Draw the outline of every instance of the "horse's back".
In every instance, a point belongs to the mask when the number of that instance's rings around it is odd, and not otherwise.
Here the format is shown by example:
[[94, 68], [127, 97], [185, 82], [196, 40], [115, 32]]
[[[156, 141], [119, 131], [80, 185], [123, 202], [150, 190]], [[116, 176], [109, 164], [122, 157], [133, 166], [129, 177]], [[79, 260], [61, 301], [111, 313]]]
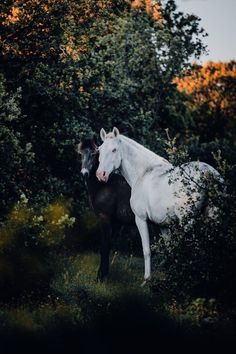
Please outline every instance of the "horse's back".
[[171, 220], [176, 217], [180, 219], [195, 209], [200, 209], [202, 206], [206, 197], [206, 183], [209, 176], [211, 176], [219, 178], [219, 173], [211, 166], [203, 162], [193, 161], [177, 167], [167, 166], [163, 169], [159, 169], [157, 165], [152, 168], [141, 178], [132, 194], [131, 204], [135, 213], [144, 219], [149, 219], [154, 222], [160, 224], [168, 223]]
[[174, 172], [172, 177], [175, 181], [173, 184], [174, 188], [174, 192], [176, 196], [175, 205], [175, 213], [179, 219], [188, 215], [194, 215], [195, 210], [200, 210], [206, 203], [209, 184], [212, 179], [216, 179], [220, 180], [220, 175], [216, 169], [206, 163], [198, 161], [191, 161], [193, 162], [186, 163], [176, 168]]
[[194, 178], [196, 176], [197, 178], [202, 177], [206, 178], [210, 175], [214, 176], [215, 177], [220, 176], [220, 175], [217, 170], [208, 164], [204, 162], [198, 161], [193, 161], [180, 165], [182, 166], [175, 168], [184, 171], [190, 176]]

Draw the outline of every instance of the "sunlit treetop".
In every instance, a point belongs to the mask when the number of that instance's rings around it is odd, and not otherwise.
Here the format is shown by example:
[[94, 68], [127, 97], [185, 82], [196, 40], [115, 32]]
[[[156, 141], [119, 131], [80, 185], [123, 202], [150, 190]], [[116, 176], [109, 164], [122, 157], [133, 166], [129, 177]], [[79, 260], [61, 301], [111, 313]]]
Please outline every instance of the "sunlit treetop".
[[132, 7], [138, 10], [138, 9], [143, 10], [144, 8], [146, 12], [152, 16], [154, 20], [161, 22], [162, 21], [161, 2], [157, 0], [133, 0], [131, 4]]
[[[95, 21], [104, 18], [110, 19], [126, 9], [130, 8], [129, 2], [121, 0], [68, 0], [13, 0], [9, 2], [4, 2], [0, 4], [0, 19], [2, 26], [0, 35], [1, 45], [1, 51], [3, 55], [15, 56], [24, 58], [29, 57], [45, 58], [46, 57], [57, 57], [64, 53], [73, 56], [77, 61], [80, 53], [86, 51], [87, 43], [87, 34]], [[80, 40], [79, 46], [75, 42], [75, 38]]]
[[174, 80], [177, 84], [178, 89], [192, 95], [195, 103], [200, 105], [206, 103], [213, 108], [218, 107], [222, 109], [226, 109], [234, 103], [236, 108], [236, 62], [232, 61], [224, 63], [222, 62], [213, 62], [209, 61], [206, 65], [202, 66], [195, 64], [192, 71], [187, 75], [183, 78]]
[[20, 10], [19, 7], [17, 7], [13, 6], [10, 13], [6, 18], [4, 22], [5, 24], [9, 24], [17, 22], [19, 19]]

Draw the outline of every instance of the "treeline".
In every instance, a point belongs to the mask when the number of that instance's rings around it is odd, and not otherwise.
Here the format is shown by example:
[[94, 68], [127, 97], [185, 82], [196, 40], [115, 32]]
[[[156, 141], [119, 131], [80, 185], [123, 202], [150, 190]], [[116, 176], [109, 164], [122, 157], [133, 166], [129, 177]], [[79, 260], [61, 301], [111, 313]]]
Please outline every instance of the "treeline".
[[80, 184], [78, 176], [79, 169], [75, 146], [82, 137], [97, 134], [101, 127], [109, 128], [116, 124], [124, 133], [155, 150], [159, 147], [158, 139], [164, 128], [169, 127], [174, 135], [178, 132], [184, 133], [189, 123], [188, 110], [182, 98], [182, 94], [172, 80], [189, 66], [189, 59], [191, 55], [199, 56], [203, 48], [200, 39], [203, 32], [196, 17], [179, 13], [172, 0], [162, 6], [160, 18], [152, 15], [155, 10], [137, 1], [88, 1], [18, 0], [16, 1], [3, 1], [0, 6], [1, 20], [1, 167], [1, 216], [4, 216], [23, 193], [34, 203], [44, 205], [61, 196], [76, 199], [80, 198]]

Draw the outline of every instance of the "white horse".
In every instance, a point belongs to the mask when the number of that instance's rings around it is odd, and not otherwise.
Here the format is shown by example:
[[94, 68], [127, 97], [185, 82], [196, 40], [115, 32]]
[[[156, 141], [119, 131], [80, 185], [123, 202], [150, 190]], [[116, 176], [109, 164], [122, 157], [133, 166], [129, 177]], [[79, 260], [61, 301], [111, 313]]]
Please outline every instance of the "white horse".
[[175, 167], [165, 159], [154, 153], [133, 140], [126, 137], [120, 134], [117, 128], [114, 127], [112, 132], [107, 134], [104, 129], [101, 129], [100, 134], [103, 143], [99, 148], [99, 165], [96, 174], [99, 181], [107, 182], [110, 174], [115, 170], [120, 168], [121, 173], [131, 187], [131, 197], [130, 201], [131, 207], [135, 215], [135, 220], [141, 237], [143, 250], [145, 271], [144, 274], [144, 282], [151, 278], [151, 263], [149, 234], [147, 220], [150, 220], [160, 226], [163, 236], [167, 237], [168, 224], [174, 219], [183, 220], [190, 212], [192, 216], [194, 211], [203, 207], [206, 197], [206, 191], [204, 187], [204, 180], [210, 174], [219, 178], [219, 173], [212, 167], [205, 163], [199, 162], [193, 162], [187, 163], [179, 167]]

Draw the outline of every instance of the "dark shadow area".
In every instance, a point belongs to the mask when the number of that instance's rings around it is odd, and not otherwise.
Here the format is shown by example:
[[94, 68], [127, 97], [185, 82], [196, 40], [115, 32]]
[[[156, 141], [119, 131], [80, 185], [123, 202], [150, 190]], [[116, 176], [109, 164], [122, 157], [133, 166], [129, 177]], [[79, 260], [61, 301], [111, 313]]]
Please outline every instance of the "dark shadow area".
[[46, 331], [42, 331], [35, 334], [25, 332], [16, 328], [8, 329], [1, 332], [1, 353], [60, 353], [78, 353], [83, 352], [88, 353], [92, 352], [101, 353], [122, 353], [127, 352], [131, 353], [138, 352], [175, 352], [199, 352], [208, 350], [210, 352], [218, 350], [226, 352], [235, 342], [233, 331], [224, 332], [208, 330], [204, 331], [180, 326], [180, 325], [162, 315], [156, 313], [151, 310], [150, 306], [144, 303], [143, 299], [124, 297], [111, 305], [112, 308], [102, 315], [94, 315], [85, 325], [73, 325], [70, 323], [61, 322], [61, 325]]

